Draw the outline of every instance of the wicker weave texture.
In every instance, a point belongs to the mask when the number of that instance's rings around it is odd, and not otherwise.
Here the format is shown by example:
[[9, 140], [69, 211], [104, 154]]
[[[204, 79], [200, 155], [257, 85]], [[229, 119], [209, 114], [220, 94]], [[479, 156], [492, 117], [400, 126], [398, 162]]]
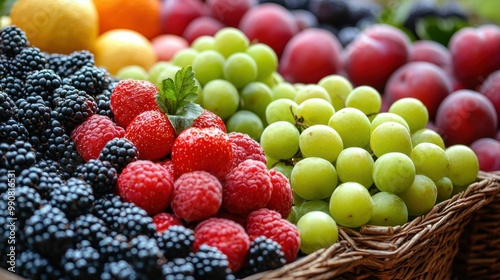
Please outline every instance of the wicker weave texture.
[[452, 269], [455, 257], [459, 249], [459, 241], [465, 227], [482, 207], [492, 202], [500, 192], [500, 176], [490, 173], [480, 172], [477, 182], [473, 183], [464, 191], [434, 206], [432, 210], [424, 216], [420, 216], [401, 226], [391, 227], [369, 226], [363, 226], [359, 232], [348, 228], [339, 227], [339, 242], [328, 248], [317, 251], [279, 269], [261, 273], [245, 278], [245, 280], [260, 279], [375, 279], [450, 279], [452, 275]]

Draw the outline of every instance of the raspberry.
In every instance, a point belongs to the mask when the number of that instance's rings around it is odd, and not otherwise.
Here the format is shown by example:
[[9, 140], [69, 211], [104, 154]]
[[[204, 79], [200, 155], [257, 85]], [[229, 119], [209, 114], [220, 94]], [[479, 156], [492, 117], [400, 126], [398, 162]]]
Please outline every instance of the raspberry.
[[170, 226], [177, 225], [183, 225], [182, 221], [176, 216], [173, 214], [165, 212], [161, 212], [159, 213], [154, 215], [153, 218], [153, 223], [156, 225], [157, 231], [160, 234], [167, 230]]
[[156, 96], [159, 90], [157, 86], [148, 81], [129, 79], [125, 79], [118, 82], [118, 83], [113, 90], [110, 101], [110, 107], [114, 115], [116, 122], [121, 126], [126, 128], [128, 125], [136, 116], [145, 111], [153, 110], [157, 110], [158, 106], [156, 102]]
[[174, 170], [173, 163], [171, 159], [168, 158], [158, 163], [159, 164], [165, 168], [169, 171], [173, 179], [174, 177]]
[[71, 138], [75, 143], [78, 151], [84, 160], [88, 161], [92, 159], [98, 159], [102, 149], [103, 149], [107, 142], [115, 138], [119, 138], [125, 136], [125, 130], [114, 123], [109, 117], [100, 115], [94, 114], [74, 129], [71, 133]]
[[248, 159], [241, 163], [235, 168], [230, 171], [225, 180], [223, 196], [223, 207], [229, 212], [237, 214], [246, 214], [263, 207], [268, 203], [272, 193], [272, 186], [270, 174], [263, 162], [251, 159]]
[[190, 127], [179, 134], [173, 143], [171, 158], [173, 162], [175, 175], [177, 177], [185, 173], [197, 170], [201, 170], [206, 171], [214, 175], [219, 179], [224, 178], [231, 169], [233, 160], [232, 149], [229, 139], [225, 133], [218, 129], [214, 128], [200, 128]]
[[131, 202], [144, 209], [150, 215], [156, 214], [164, 210], [169, 206], [173, 189], [173, 180], [167, 170], [159, 165], [150, 161], [138, 160], [127, 165], [120, 175], [117, 183], [118, 193], [124, 201]]
[[228, 135], [230, 141], [233, 149], [233, 168], [237, 166], [242, 162], [247, 159], [252, 159], [260, 161], [267, 165], [267, 159], [266, 159], [264, 151], [258, 142], [253, 139], [248, 135], [243, 133], [237, 132], [230, 132]]
[[195, 171], [182, 174], [174, 183], [174, 188], [171, 205], [172, 209], [176, 216], [188, 222], [194, 222], [203, 220], [215, 215], [218, 211], [222, 203], [222, 185], [216, 177], [205, 171]]
[[247, 215], [242, 215], [234, 214], [229, 212], [225, 209], [221, 208], [217, 214], [217, 218], [222, 218], [226, 219], [231, 220], [239, 224], [244, 228], [246, 228], [246, 225]]
[[196, 118], [193, 122], [192, 127], [204, 128], [213, 127], [217, 128], [226, 133], [227, 132], [226, 127], [224, 122], [219, 116], [212, 112], [206, 109], [203, 109], [203, 111], [201, 115]]
[[237, 223], [230, 220], [219, 218], [210, 218], [199, 223], [194, 230], [195, 236], [195, 240], [193, 246], [193, 251], [197, 252], [202, 244], [205, 244], [214, 247], [218, 249], [227, 256], [229, 263], [229, 268], [234, 272], [238, 271], [242, 266], [249, 249], [250, 245], [249, 237], [242, 226]]
[[282, 218], [278, 212], [265, 208], [261, 208], [261, 209], [254, 211], [248, 215], [246, 231], [252, 241], [259, 236], [265, 236], [275, 241], [281, 245], [283, 253], [285, 254], [285, 258], [288, 263], [295, 260], [299, 251], [300, 245], [300, 238], [298, 230], [296, 226], [287, 220]]
[[266, 206], [265, 207], [269, 209], [274, 210], [280, 213], [283, 218], [287, 218], [292, 210], [293, 202], [293, 192], [289, 181], [287, 177], [280, 172], [270, 168], [269, 172], [271, 176], [271, 180], [273, 187], [271, 196]]
[[139, 159], [148, 160], [152, 161], [161, 159], [168, 155], [170, 152], [175, 139], [175, 131], [167, 116], [163, 113], [156, 110], [142, 112], [136, 116], [129, 124], [126, 129], [125, 137], [134, 143], [138, 150], [139, 154]]

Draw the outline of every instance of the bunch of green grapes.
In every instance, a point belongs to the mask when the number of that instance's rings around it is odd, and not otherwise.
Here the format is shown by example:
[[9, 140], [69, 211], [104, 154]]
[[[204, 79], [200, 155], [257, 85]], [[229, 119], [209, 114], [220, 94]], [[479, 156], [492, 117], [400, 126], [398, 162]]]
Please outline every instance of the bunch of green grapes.
[[268, 167], [277, 169], [288, 177], [294, 193], [294, 210], [288, 220], [296, 223], [301, 234], [302, 252], [308, 253], [332, 244], [331, 236], [338, 237], [338, 225], [355, 229], [365, 225], [390, 226], [402, 225], [417, 216], [425, 215], [438, 203], [461, 191], [477, 179], [479, 168], [477, 157], [471, 149], [464, 145], [445, 146], [442, 138], [437, 132], [427, 128], [428, 112], [422, 102], [414, 98], [403, 98], [392, 104], [387, 112], [381, 112], [381, 100], [379, 92], [370, 86], [349, 87], [348, 81], [333, 75], [324, 79], [321, 84], [296, 86], [296, 95], [281, 94], [281, 98], [272, 101], [266, 109], [267, 126], [261, 135], [261, 145], [269, 159]]

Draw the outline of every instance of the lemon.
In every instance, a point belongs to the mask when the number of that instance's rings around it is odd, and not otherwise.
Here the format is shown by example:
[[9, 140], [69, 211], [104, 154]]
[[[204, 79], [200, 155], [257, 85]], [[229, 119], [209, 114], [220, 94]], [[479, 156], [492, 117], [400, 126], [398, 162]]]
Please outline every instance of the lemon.
[[85, 49], [91, 51], [99, 32], [97, 12], [92, 0], [18, 0], [13, 6], [10, 14], [11, 24], [16, 25], [24, 31], [31, 45], [37, 47], [44, 52], [68, 54], [72, 52]]
[[106, 68], [112, 75], [116, 75], [121, 68], [132, 65], [136, 65], [148, 70], [157, 60], [152, 44], [148, 39], [136, 31], [125, 29], [116, 29], [105, 32], [99, 36], [94, 47], [95, 63], [98, 66]]

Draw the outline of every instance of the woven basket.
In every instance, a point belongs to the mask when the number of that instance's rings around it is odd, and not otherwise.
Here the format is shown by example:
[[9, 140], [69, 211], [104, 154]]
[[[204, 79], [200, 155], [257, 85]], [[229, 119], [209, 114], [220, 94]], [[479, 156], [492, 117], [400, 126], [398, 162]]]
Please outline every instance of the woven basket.
[[469, 186], [466, 191], [460, 193], [447, 200], [435, 205], [431, 211], [424, 216], [420, 216], [401, 226], [392, 227], [370, 226], [363, 226], [359, 232], [348, 228], [339, 227], [339, 242], [328, 248], [319, 250], [282, 267], [278, 269], [249, 276], [244, 280], [261, 279], [361, 279], [373, 278], [382, 279], [451, 279], [453, 263], [459, 247], [459, 240], [466, 226], [474, 215], [484, 206], [490, 203], [500, 192], [500, 176], [490, 173], [480, 172], [477, 181]]
[[[459, 240], [459, 249], [453, 267], [454, 278], [461, 279], [500, 279], [500, 192], [498, 192], [492, 202], [486, 205], [473, 214], [469, 223], [465, 228]], [[494, 172], [500, 179], [500, 171]]]

